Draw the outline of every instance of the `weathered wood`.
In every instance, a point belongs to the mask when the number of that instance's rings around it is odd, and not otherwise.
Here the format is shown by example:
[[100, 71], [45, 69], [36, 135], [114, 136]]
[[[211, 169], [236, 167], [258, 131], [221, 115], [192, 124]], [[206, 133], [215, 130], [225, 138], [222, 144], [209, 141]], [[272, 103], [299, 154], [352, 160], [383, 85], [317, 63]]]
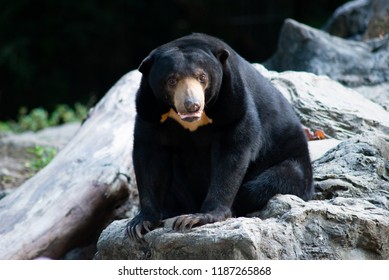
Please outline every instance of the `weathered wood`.
[[128, 196], [128, 179], [131, 173], [132, 163], [131, 155], [132, 151], [132, 136], [135, 112], [134, 103], [134, 95], [139, 85], [140, 75], [137, 71], [133, 71], [122, 78], [95, 107], [86, 121], [66, 147], [56, 156], [50, 164], [21, 186], [17, 190], [0, 201], [0, 259], [30, 259], [42, 256], [53, 258], [58, 258], [87, 236], [96, 231], [113, 211], [114, 206]]

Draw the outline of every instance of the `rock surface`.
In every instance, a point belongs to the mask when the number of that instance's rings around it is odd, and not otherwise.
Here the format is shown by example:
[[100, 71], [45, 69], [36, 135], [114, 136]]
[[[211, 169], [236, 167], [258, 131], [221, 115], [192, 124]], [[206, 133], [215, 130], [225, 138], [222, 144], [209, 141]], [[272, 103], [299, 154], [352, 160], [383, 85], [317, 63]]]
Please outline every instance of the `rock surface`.
[[277, 51], [270, 60], [264, 64], [269, 69], [277, 71], [285, 71], [289, 70], [310, 72], [319, 75], [326, 75], [333, 79], [338, 81], [345, 85], [354, 87], [366, 85], [375, 85], [389, 82], [389, 36], [367, 42], [360, 42], [343, 39], [329, 34], [323, 31], [318, 30], [292, 20], [288, 18], [285, 22], [280, 35]]
[[336, 197], [352, 198], [356, 203], [360, 198], [364, 200], [378, 208], [385, 210], [389, 210], [389, 141], [374, 134], [365, 134], [340, 143], [337, 147], [326, 154], [314, 162], [314, 169], [316, 186], [316, 199], [330, 199]]
[[339, 7], [325, 25], [324, 30], [331, 34], [344, 38], [358, 40], [376, 38], [389, 33], [389, 1], [385, 0], [353, 0]]
[[288, 71], [280, 73], [272, 71], [268, 71], [262, 66], [257, 64], [253, 65], [278, 88], [293, 106], [303, 124], [308, 127], [314, 129], [321, 128], [329, 136], [339, 139], [346, 139], [351, 136], [373, 131], [386, 137], [389, 133], [389, 112], [379, 105], [369, 100], [357, 92], [338, 83], [325, 76], [319, 76], [309, 73]]

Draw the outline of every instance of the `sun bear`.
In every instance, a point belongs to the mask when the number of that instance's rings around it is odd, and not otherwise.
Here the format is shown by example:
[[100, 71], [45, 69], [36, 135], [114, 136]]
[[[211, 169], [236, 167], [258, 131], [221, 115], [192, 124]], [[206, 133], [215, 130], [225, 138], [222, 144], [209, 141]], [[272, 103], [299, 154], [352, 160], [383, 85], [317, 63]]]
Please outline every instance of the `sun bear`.
[[137, 113], [134, 132], [133, 161], [140, 198], [140, 213], [129, 222], [127, 230], [132, 239], [141, 239], [143, 235], [161, 225], [164, 219], [174, 217], [173, 229], [182, 231], [206, 224], [224, 220], [234, 216], [241, 216], [262, 209], [269, 199], [276, 194], [294, 194], [308, 201], [313, 195], [312, 168], [306, 138], [299, 120], [288, 102], [277, 89], [248, 62], [221, 40], [204, 34], [192, 34], [158, 47], [145, 58], [139, 67], [139, 71], [143, 74], [136, 98]]

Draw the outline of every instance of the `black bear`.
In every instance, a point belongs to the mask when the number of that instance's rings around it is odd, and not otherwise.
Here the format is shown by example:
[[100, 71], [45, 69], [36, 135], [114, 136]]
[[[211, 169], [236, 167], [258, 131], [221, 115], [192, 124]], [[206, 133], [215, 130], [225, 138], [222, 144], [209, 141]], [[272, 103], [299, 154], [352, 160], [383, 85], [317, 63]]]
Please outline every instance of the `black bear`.
[[191, 34], [156, 48], [141, 63], [139, 70], [143, 75], [136, 99], [137, 112], [134, 133], [133, 161], [140, 198], [140, 213], [129, 222], [127, 230], [131, 238], [141, 239], [145, 233], [161, 225], [164, 218], [174, 217], [173, 230], [185, 230], [193, 227], [224, 220], [232, 216], [241, 216], [261, 209], [274, 194], [294, 194], [308, 201], [313, 193], [312, 168], [305, 135], [298, 119], [290, 105], [280, 92], [251, 65], [223, 41], [204, 34]]

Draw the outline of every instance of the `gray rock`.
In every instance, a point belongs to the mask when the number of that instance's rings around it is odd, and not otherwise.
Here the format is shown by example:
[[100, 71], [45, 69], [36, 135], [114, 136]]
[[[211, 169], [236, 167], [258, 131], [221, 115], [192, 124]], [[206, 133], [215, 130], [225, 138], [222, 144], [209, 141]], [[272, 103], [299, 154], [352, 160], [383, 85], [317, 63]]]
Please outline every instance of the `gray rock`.
[[256, 64], [254, 66], [277, 87], [290, 102], [304, 125], [312, 129], [322, 128], [326, 134], [337, 139], [346, 139], [352, 136], [367, 132], [375, 132], [388, 138], [389, 132], [389, 112], [379, 105], [371, 101], [352, 89], [343, 86], [339, 83], [324, 76], [318, 76], [310, 73], [289, 71], [280, 73], [272, 71], [267, 71], [262, 65]]
[[389, 1], [385, 0], [354, 0], [346, 3], [338, 8], [327, 22], [324, 28], [328, 33], [344, 38], [359, 40], [379, 37], [385, 34], [389, 33]]
[[362, 38], [363, 34], [365, 33], [371, 17], [372, 16], [372, 12], [370, 8], [370, 0], [356, 0], [354, 1], [350, 1], [337, 8], [333, 15], [329, 18], [324, 27], [324, 30], [333, 35], [344, 38]]
[[345, 85], [353, 87], [367, 85], [374, 85], [382, 83], [389, 82], [389, 36], [369, 42], [360, 42], [342, 39], [338, 37], [332, 36], [325, 32], [310, 27], [290, 19], [287, 19], [284, 24], [279, 39], [278, 48], [276, 52], [264, 65], [269, 69], [279, 71], [285, 71], [289, 70], [310, 72], [319, 75], [326, 75], [333, 79], [338, 81]]
[[314, 161], [317, 159], [321, 158], [327, 151], [337, 146], [341, 141], [336, 139], [331, 138], [333, 139], [325, 139], [317, 141], [310, 141], [308, 142], [311, 160]]
[[389, 145], [388, 140], [369, 134], [361, 136], [342, 142], [332, 150], [319, 159], [314, 162], [314, 170], [317, 194], [317, 199], [328, 199], [336, 197], [341, 197], [357, 199], [362, 199], [370, 203], [376, 207], [388, 211], [389, 209]]
[[382, 106], [385, 110], [389, 111], [389, 83], [381, 83], [381, 84], [369, 86], [364, 86], [354, 87], [353, 89], [365, 97], [374, 102]]
[[128, 221], [126, 218], [121, 220], [117, 220], [111, 223], [101, 234], [99, 238], [98, 250], [94, 258], [100, 260], [104, 260], [135, 259], [139, 260], [146, 259], [150, 259], [150, 250], [148, 246], [144, 244], [133, 242], [129, 239], [126, 230], [126, 228]]
[[337, 198], [328, 203], [321, 201], [313, 201], [306, 203], [294, 196], [286, 195], [278, 195], [270, 201], [263, 219], [257, 218], [232, 218], [226, 221], [200, 227], [184, 233], [174, 232], [169, 229], [158, 229], [146, 235], [146, 245], [130, 243], [124, 234], [124, 229], [127, 223], [126, 219], [116, 223], [118, 227], [121, 223], [120, 231], [109, 231], [112, 235], [108, 236], [105, 231], [101, 236], [98, 245], [97, 259], [385, 259], [389, 258], [388, 243], [389, 226], [388, 219], [388, 213], [382, 210], [373, 208], [363, 200], [355, 202], [351, 199]]

